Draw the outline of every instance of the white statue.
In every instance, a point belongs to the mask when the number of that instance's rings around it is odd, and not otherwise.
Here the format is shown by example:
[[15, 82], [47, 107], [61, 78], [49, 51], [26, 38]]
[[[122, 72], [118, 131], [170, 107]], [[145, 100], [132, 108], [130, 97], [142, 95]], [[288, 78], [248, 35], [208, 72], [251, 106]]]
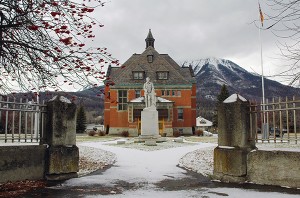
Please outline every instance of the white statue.
[[144, 91], [144, 95], [145, 99], [146, 108], [148, 108], [152, 106], [156, 107], [156, 102], [155, 91], [154, 86], [152, 82], [150, 82], [150, 78], [148, 77], [147, 77], [143, 87]]

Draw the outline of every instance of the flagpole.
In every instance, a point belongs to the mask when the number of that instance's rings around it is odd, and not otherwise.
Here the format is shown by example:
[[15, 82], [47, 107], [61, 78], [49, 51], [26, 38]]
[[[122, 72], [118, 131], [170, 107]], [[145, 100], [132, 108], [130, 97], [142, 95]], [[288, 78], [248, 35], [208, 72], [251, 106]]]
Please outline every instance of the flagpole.
[[263, 113], [263, 120], [264, 124], [266, 122], [265, 113], [265, 97], [264, 82], [264, 75], [263, 60], [263, 52], [262, 43], [261, 28], [259, 28], [259, 34], [260, 46], [260, 50], [261, 66], [261, 70], [262, 86], [262, 97]]
[[262, 87], [262, 103], [263, 121], [263, 139], [266, 138], [267, 138], [268, 128], [266, 124], [265, 100], [265, 96], [264, 81], [264, 76], [263, 59], [263, 54], [262, 39], [261, 30], [263, 26], [263, 19], [264, 21], [263, 13], [262, 13], [260, 5], [259, 0], [258, 0], [259, 8], [259, 19], [260, 17], [261, 24], [259, 28], [259, 32], [260, 50], [261, 65], [261, 69]]

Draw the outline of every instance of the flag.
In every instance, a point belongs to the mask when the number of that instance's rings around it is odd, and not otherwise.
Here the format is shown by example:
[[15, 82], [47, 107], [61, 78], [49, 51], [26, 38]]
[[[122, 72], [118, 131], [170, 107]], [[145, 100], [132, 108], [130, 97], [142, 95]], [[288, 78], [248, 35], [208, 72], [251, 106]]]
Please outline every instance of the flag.
[[261, 9], [260, 4], [259, 5], [259, 9], [260, 19], [262, 26], [263, 27], [264, 16]]

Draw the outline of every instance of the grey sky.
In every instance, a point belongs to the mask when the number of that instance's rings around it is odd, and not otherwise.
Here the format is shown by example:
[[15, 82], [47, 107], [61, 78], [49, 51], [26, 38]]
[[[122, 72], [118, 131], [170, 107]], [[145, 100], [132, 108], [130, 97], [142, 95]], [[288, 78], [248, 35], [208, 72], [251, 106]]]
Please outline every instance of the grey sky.
[[[258, 19], [258, 0], [110, 0], [104, 7], [97, 9], [95, 14], [97, 19], [104, 24], [103, 28], [97, 30], [95, 42], [98, 45], [107, 47], [109, 52], [123, 64], [133, 53], [142, 53], [145, 48], [145, 40], [149, 28], [151, 28], [155, 40], [155, 48], [160, 53], [168, 53], [175, 61], [180, 62], [186, 60], [196, 60], [202, 58], [210, 57], [223, 58], [231, 60], [249, 71], [261, 72], [260, 61], [260, 49], [258, 29], [251, 22]], [[262, 31], [263, 45], [264, 69], [266, 75], [270, 75], [279, 70], [280, 66], [279, 60], [275, 58], [279, 52], [276, 43], [277, 38], [274, 37], [271, 32]], [[261, 5], [263, 12], [269, 12], [265, 3], [261, 0]]]

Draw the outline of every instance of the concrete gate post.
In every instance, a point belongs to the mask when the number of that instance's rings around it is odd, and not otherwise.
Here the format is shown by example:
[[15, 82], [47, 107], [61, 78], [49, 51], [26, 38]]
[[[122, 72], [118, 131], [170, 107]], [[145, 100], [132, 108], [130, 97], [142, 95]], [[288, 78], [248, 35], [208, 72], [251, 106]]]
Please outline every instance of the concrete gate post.
[[49, 146], [47, 150], [46, 160], [45, 177], [48, 180], [63, 180], [75, 177], [77, 177], [77, 173], [79, 170], [79, 150], [76, 144], [76, 105], [66, 98], [62, 96], [56, 96], [47, 103], [47, 113], [46, 130], [45, 141]]
[[249, 152], [255, 148], [255, 140], [251, 138], [250, 129], [250, 124], [249, 103], [246, 99], [241, 96], [237, 94], [233, 94], [222, 103], [218, 108], [218, 146], [214, 150], [214, 178], [220, 180], [224, 182], [243, 182], [246, 180], [247, 172], [247, 156]]

